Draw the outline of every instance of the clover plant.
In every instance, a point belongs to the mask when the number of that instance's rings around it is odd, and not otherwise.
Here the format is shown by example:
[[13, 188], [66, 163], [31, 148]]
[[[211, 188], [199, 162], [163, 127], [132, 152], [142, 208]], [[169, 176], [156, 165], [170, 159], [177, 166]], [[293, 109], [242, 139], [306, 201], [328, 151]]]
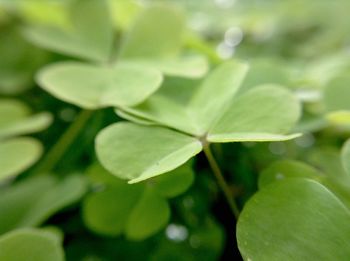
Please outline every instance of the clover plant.
[[43, 1], [0, 1], [0, 261], [127, 260], [301, 260], [350, 260], [350, 127], [349, 56], [345, 47], [350, 41], [346, 1], [322, 4], [311, 1], [300, 4], [290, 1], [251, 3], [247, 1], [204, 1], [199, 4], [186, 1], [81, 0]]

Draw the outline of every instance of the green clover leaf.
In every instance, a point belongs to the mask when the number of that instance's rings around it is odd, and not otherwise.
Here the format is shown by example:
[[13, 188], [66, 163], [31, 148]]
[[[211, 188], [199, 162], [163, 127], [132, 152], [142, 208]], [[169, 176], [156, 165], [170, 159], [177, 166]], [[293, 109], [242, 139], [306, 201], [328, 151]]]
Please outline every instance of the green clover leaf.
[[99, 159], [103, 166], [116, 176], [128, 180], [133, 183], [147, 179], [164, 173], [176, 168], [200, 152], [206, 144], [213, 142], [262, 141], [278, 141], [292, 139], [299, 134], [285, 135], [296, 123], [300, 114], [300, 106], [298, 101], [291, 92], [279, 86], [267, 85], [257, 87], [235, 98], [235, 96], [247, 72], [247, 65], [237, 62], [231, 61], [221, 65], [208, 75], [206, 79], [199, 86], [192, 88], [193, 93], [186, 105], [166, 95], [166, 92], [160, 90], [143, 103], [135, 107], [119, 109], [125, 113], [141, 120], [137, 123], [144, 121], [151, 122], [164, 127], [152, 126], [142, 126], [131, 123], [117, 123], [110, 126], [100, 132], [96, 139], [96, 151]]

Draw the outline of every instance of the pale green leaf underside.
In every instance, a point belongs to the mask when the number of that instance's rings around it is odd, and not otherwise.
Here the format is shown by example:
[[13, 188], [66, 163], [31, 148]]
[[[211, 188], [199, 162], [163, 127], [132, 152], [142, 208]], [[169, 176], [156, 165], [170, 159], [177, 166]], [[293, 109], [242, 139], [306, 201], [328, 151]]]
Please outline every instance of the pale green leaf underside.
[[126, 33], [123, 39], [120, 51], [120, 57], [125, 58], [158, 58], [176, 55], [180, 50], [182, 42], [182, 35], [185, 28], [185, 20], [182, 13], [173, 7], [164, 5], [155, 5], [145, 9], [142, 13], [138, 15], [130, 29], [130, 31]]
[[0, 140], [0, 181], [7, 178], [17, 175], [24, 171], [37, 161], [40, 157], [42, 153], [43, 149], [41, 144], [35, 139], [26, 137], [21, 137], [5, 140]]
[[134, 240], [142, 240], [153, 234], [157, 232], [167, 224], [170, 217], [170, 209], [168, 204], [166, 200], [158, 195], [155, 191], [150, 188], [146, 188], [140, 200], [134, 208], [130, 214], [126, 227], [125, 233], [128, 238]]
[[39, 176], [37, 177], [28, 178], [18, 183], [13, 184], [11, 187], [4, 189], [0, 192], [0, 211], [3, 215], [0, 215], [0, 234], [19, 227], [29, 227], [39, 225], [52, 215], [61, 209], [79, 200], [81, 196], [85, 193], [86, 187], [85, 180], [77, 176], [71, 176], [59, 182], [52, 176]]
[[56, 97], [62, 100], [87, 109], [96, 109], [111, 106], [128, 106], [135, 105], [141, 102], [158, 89], [162, 81], [162, 76], [158, 70], [141, 67], [134, 64], [119, 64], [114, 67], [116, 68], [102, 67], [75, 62], [63, 62], [46, 67], [40, 71], [37, 77], [38, 84], [44, 89]]
[[221, 118], [217, 122], [215, 126], [211, 128], [208, 134], [208, 141], [215, 142], [255, 141], [273, 141], [293, 139], [300, 134], [285, 135], [295, 124], [298, 120], [300, 115], [300, 105], [297, 99], [287, 90], [278, 86], [266, 85], [265, 86], [257, 87], [245, 93], [235, 100]]
[[30, 229], [21, 229], [12, 231], [0, 237], [0, 260], [13, 261], [19, 261], [23, 260], [34, 261], [64, 261], [64, 252], [59, 240], [54, 234], [44, 230], [36, 229]]
[[249, 200], [240, 216], [237, 227], [238, 246], [245, 260], [257, 260], [261, 261], [280, 260], [346, 260], [350, 258], [350, 248], [348, 247], [350, 238], [350, 213], [338, 199], [327, 189], [319, 183], [305, 179], [286, 179], [285, 181], [277, 182], [265, 187]]
[[145, 67], [151, 67], [156, 69], [169, 76], [180, 77], [193, 78], [197, 78], [201, 77], [207, 73], [208, 69], [208, 63], [204, 56], [186, 56], [185, 57], [163, 58], [136, 59], [128, 60], [129, 61], [141, 65]]
[[202, 150], [202, 144], [196, 139], [168, 129], [160, 127], [156, 127], [142, 126], [131, 123], [122, 122], [111, 125], [100, 132], [96, 139], [96, 149], [97, 155], [102, 165], [113, 174], [122, 179], [129, 179], [132, 184], [164, 173], [172, 170], [181, 165], [197, 154]]
[[[108, 60], [111, 52], [113, 40], [113, 30], [109, 14], [105, 0], [78, 0], [72, 2], [70, 17], [70, 26], [67, 28], [35, 26], [27, 28], [24, 31], [25, 36], [33, 43], [44, 48], [65, 54], [95, 61], [104, 62]], [[93, 14], [94, 19], [91, 19], [91, 14]]]

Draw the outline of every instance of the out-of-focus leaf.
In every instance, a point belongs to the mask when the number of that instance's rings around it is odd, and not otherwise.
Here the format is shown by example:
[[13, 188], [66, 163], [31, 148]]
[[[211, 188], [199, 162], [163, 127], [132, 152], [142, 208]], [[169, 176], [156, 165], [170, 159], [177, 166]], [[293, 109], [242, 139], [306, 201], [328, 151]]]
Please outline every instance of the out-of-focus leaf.
[[125, 233], [128, 238], [134, 240], [142, 240], [150, 235], [157, 232], [166, 225], [170, 217], [170, 210], [169, 206], [167, 202], [164, 198], [160, 197], [156, 194], [154, 190], [146, 188], [140, 200], [132, 211], [128, 220]]
[[141, 4], [133, 0], [125, 0], [121, 1], [115, 0], [109, 0], [110, 9], [111, 11], [113, 20], [116, 27], [121, 29], [122, 30], [127, 30], [131, 26], [133, 21], [137, 15], [138, 15], [141, 10]]
[[343, 167], [349, 176], [350, 176], [350, 140], [347, 140], [345, 144], [343, 145], [341, 153], [341, 159]]
[[114, 68], [101, 67], [82, 63], [72, 62], [64, 62], [47, 66], [38, 73], [37, 81], [41, 87], [59, 99], [69, 102], [81, 107], [89, 109], [96, 109], [109, 106], [130, 106], [135, 105], [141, 102], [158, 89], [162, 81], [162, 76], [159, 71], [154, 69], [141, 67], [134, 64], [119, 64]]
[[23, 217], [20, 223], [20, 226], [28, 226], [37, 225], [42, 223], [51, 216], [60, 210], [76, 202], [83, 196], [86, 191], [86, 183], [85, 179], [80, 176], [76, 175], [71, 175], [61, 181], [57, 183], [56, 186], [42, 194], [42, 196], [39, 201], [35, 202], [32, 206], [31, 210]]
[[349, 86], [350, 82], [350, 76], [346, 74], [341, 74], [343, 75], [339, 75], [333, 79], [329, 82], [324, 90], [324, 96], [323, 94], [325, 106], [327, 111], [331, 112], [332, 111], [346, 110], [350, 110], [350, 105], [348, 97], [350, 97], [350, 90]]
[[96, 149], [99, 160], [105, 168], [118, 177], [125, 179], [129, 179], [132, 184], [164, 173], [172, 170], [181, 165], [200, 152], [202, 148], [201, 143], [196, 139], [191, 137], [165, 128], [157, 127], [140, 126], [130, 123], [123, 122], [111, 125], [100, 132], [96, 140]]
[[84, 201], [83, 208], [83, 213], [84, 221], [88, 228], [97, 233], [105, 235], [114, 236], [118, 235], [124, 232], [125, 227], [131, 212], [137, 203], [142, 192], [142, 187], [124, 183], [117, 186], [107, 186], [103, 191], [90, 194]]
[[180, 50], [185, 23], [184, 18], [182, 13], [174, 7], [163, 5], [154, 5], [146, 9], [138, 15], [134, 23], [124, 37], [120, 52], [120, 56], [123, 58], [139, 58], [143, 57], [148, 58], [160, 58], [177, 54]]
[[[195, 260], [217, 260], [219, 259], [224, 242], [224, 236], [223, 229], [216, 223], [212, 220], [208, 218], [207, 220], [194, 228], [187, 227], [175, 224], [170, 224], [167, 228], [167, 238], [164, 238], [157, 246], [155, 250], [151, 255], [151, 261], [178, 260], [190, 261]], [[172, 234], [172, 232], [178, 232], [181, 236], [177, 237]]]
[[13, 261], [27, 260], [30, 261], [64, 261], [64, 252], [60, 242], [56, 236], [50, 232], [38, 229], [30, 229], [21, 229], [12, 231], [0, 237], [0, 260]]
[[240, 95], [250, 89], [263, 84], [274, 84], [289, 87], [290, 83], [287, 70], [285, 69], [286, 67], [274, 61], [269, 59], [270, 60], [259, 60], [255, 61], [253, 60], [250, 64], [250, 68], [245, 78], [239, 91]]
[[276, 162], [272, 164], [261, 173], [258, 180], [259, 188], [262, 188], [266, 186], [275, 181], [282, 180], [289, 178], [308, 178], [318, 180], [322, 177], [320, 172], [312, 167], [304, 163], [296, 161], [290, 160], [282, 160]]
[[337, 125], [346, 126], [350, 125], [350, 110], [337, 110], [339, 111], [330, 112], [326, 114], [326, 119], [331, 123]]
[[198, 78], [203, 76], [208, 70], [208, 63], [204, 56], [186, 56], [184, 57], [159, 59], [161, 58], [151, 59], [135, 59], [129, 60], [145, 67], [152, 67], [157, 69], [167, 75], [171, 76], [191, 78]]
[[[124, 233], [129, 234], [128, 229], [131, 230], [131, 236], [135, 239], [144, 239], [152, 235], [165, 226], [164, 217], [160, 217], [160, 223], [155, 224], [153, 218], [146, 218], [141, 221], [137, 221], [136, 225], [145, 227], [139, 234], [133, 230], [131, 222], [135, 219], [135, 215], [146, 216], [158, 215], [156, 206], [159, 204], [162, 212], [164, 203], [168, 207], [165, 197], [174, 197], [185, 191], [192, 184], [193, 178], [193, 173], [190, 164], [186, 164], [177, 169], [172, 171], [166, 175], [153, 178], [153, 179], [146, 183], [141, 183], [130, 185], [116, 177], [102, 168], [98, 163], [89, 168], [88, 173], [90, 178], [97, 190], [85, 198], [83, 205], [83, 216], [86, 226], [91, 230], [101, 235], [116, 236]], [[145, 208], [146, 202], [148, 206], [154, 206], [155, 209]], [[145, 190], [151, 190], [146, 195]], [[167, 216], [171, 215], [168, 209], [168, 211]]]
[[3, 215], [0, 215], [0, 233], [3, 233], [15, 228], [24, 227], [30, 227], [39, 225], [52, 215], [54, 214], [63, 208], [79, 200], [85, 192], [86, 188], [85, 180], [78, 176], [72, 176], [68, 177], [59, 183], [53, 176], [44, 176], [28, 178], [1, 191], [0, 204], [0, 211]]
[[249, 200], [240, 216], [237, 227], [237, 231], [238, 245], [241, 253], [246, 260], [334, 260], [350, 259], [350, 250], [347, 246], [350, 239], [350, 212], [329, 190], [317, 182], [305, 179], [287, 179], [284, 181], [278, 182], [265, 187]]
[[42, 146], [36, 139], [25, 137], [19, 137], [6, 140], [0, 140], [0, 181], [10, 177], [16, 176], [28, 168], [32, 165], [39, 159], [41, 155], [43, 150]]
[[18, 33], [16, 28], [10, 26], [8, 27], [0, 28], [0, 35], [1, 39], [0, 44], [0, 94], [11, 95], [18, 94], [33, 86], [33, 76], [36, 70], [45, 63], [48, 57], [47, 53], [40, 49], [33, 46], [24, 40]]
[[33, 115], [30, 115], [30, 109], [26, 105], [19, 101], [10, 99], [0, 99], [0, 138], [32, 133], [44, 130], [46, 128], [51, 124], [52, 120], [51, 114], [46, 112]]
[[[62, 27], [64, 26], [49, 27], [41, 25], [29, 27], [24, 31], [26, 37], [35, 44], [44, 48], [51, 50], [85, 59], [101, 62], [105, 62], [110, 58], [113, 41], [113, 30], [111, 20], [105, 0], [75, 0], [71, 2], [69, 10], [70, 13], [69, 26]], [[92, 14], [95, 19], [90, 19]]]
[[174, 197], [186, 191], [192, 184], [194, 180], [194, 175], [191, 162], [189, 162], [163, 175], [158, 176], [151, 180], [152, 187], [160, 194], [165, 197]]
[[311, 164], [319, 169], [329, 177], [334, 180], [340, 181], [342, 183], [344, 180], [344, 178], [348, 177], [348, 176], [343, 167], [341, 162], [341, 158], [337, 149], [332, 147], [317, 147], [312, 150], [308, 156], [308, 160]]

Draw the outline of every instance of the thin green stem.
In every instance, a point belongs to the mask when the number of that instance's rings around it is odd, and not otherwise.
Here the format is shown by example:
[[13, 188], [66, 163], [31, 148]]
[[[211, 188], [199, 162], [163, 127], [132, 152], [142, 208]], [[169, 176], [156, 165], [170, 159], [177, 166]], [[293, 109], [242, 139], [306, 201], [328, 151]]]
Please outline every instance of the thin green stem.
[[76, 118], [60, 138], [53, 146], [46, 155], [42, 162], [38, 166], [34, 171], [39, 174], [42, 173], [46, 173], [52, 171], [62, 157], [65, 153], [67, 149], [71, 146], [74, 141], [91, 116], [93, 111], [87, 110], [82, 110]]
[[232, 212], [236, 218], [237, 219], [240, 213], [237, 205], [233, 198], [233, 195], [231, 194], [230, 189], [222, 174], [222, 173], [214, 157], [210, 148], [209, 144], [205, 144], [203, 147], [204, 152], [211, 168], [224, 195], [225, 196], [230, 208]]

